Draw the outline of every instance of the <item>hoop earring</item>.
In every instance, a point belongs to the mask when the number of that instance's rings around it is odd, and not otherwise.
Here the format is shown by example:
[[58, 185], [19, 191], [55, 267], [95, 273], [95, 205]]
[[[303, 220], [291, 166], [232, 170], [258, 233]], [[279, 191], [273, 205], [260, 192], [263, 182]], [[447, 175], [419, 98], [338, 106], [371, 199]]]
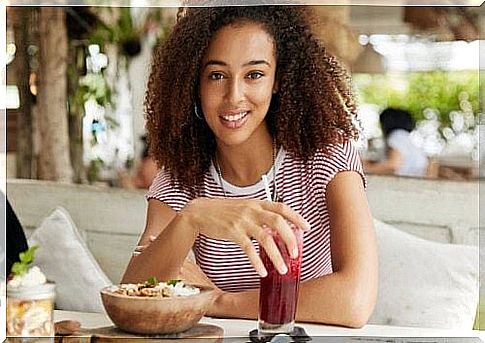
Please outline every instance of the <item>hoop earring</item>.
[[204, 119], [202, 115], [199, 112], [198, 107], [196, 102], [194, 102], [194, 113], [196, 117], [200, 120], [203, 120]]
[[279, 111], [280, 105], [280, 97], [278, 92], [276, 93], [274, 93], [271, 99], [269, 109], [268, 111], [271, 113], [275, 113]]

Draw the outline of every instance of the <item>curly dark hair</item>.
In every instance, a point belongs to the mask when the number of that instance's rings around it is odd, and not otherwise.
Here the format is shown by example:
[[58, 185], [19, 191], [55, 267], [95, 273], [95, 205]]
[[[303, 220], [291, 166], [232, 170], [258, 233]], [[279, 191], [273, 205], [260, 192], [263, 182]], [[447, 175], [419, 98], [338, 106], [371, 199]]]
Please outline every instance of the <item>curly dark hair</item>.
[[269, 129], [277, 144], [296, 156], [306, 161], [319, 149], [326, 153], [330, 151], [329, 147], [346, 139], [357, 138], [358, 131], [355, 125], [356, 108], [349, 75], [336, 59], [328, 53], [322, 43], [312, 30], [312, 17], [307, 6], [237, 6], [233, 7], [185, 8], [165, 43], [157, 49], [154, 55], [145, 102], [147, 122], [148, 140], [151, 154], [160, 166], [165, 168], [171, 175], [174, 182], [193, 192], [201, 182], [215, 154], [216, 144], [214, 134], [204, 120], [198, 119], [194, 113], [194, 105], [197, 100], [199, 77], [201, 61], [212, 37], [221, 28], [227, 25], [246, 21], [259, 23], [274, 38], [277, 62], [276, 77], [279, 83], [279, 105], [277, 110], [268, 112], [265, 119]]

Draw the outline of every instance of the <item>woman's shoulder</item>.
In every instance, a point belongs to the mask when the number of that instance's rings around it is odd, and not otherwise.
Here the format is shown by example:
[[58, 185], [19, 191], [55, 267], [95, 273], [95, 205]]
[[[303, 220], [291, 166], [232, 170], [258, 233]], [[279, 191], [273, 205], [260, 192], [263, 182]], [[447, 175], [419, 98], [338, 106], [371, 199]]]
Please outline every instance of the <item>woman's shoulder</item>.
[[348, 171], [354, 171], [361, 175], [364, 181], [364, 186], [366, 183], [358, 150], [353, 141], [349, 140], [340, 141], [319, 149], [310, 157], [306, 163], [306, 169], [315, 177], [326, 184], [336, 176], [339, 172]]
[[183, 187], [173, 176], [167, 169], [163, 168], [157, 173], [154, 179], [145, 196], [147, 200], [152, 199], [156, 199], [165, 203], [176, 209], [183, 207], [193, 196], [191, 195], [190, 191]]
[[330, 163], [342, 163], [347, 164], [348, 162], [359, 158], [358, 150], [352, 140], [344, 140], [342, 141], [327, 145], [323, 148], [319, 148], [311, 155], [305, 159], [290, 151], [285, 151], [285, 160], [286, 164], [308, 166], [313, 168], [319, 165], [324, 165]]
[[353, 141], [347, 139], [340, 142], [333, 143], [328, 145], [324, 148], [318, 148], [314, 154], [311, 159], [318, 163], [318, 162], [329, 163], [327, 162], [340, 163], [347, 163], [352, 160], [358, 157], [358, 151]]

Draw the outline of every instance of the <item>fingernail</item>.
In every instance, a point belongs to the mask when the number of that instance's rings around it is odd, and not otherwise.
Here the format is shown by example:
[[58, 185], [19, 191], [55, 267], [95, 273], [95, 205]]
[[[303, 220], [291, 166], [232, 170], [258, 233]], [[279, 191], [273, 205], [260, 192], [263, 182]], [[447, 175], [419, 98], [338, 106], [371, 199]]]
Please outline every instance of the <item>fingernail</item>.
[[297, 258], [299, 254], [299, 252], [298, 248], [295, 247], [292, 251], [291, 256], [293, 258]]
[[155, 240], [156, 238], [157, 237], [152, 235], [148, 238], [151, 240]]
[[263, 269], [259, 271], [259, 274], [261, 278], [263, 278], [267, 276], [268, 275], [266, 270], [264, 269]]
[[134, 256], [136, 256], [142, 253], [140, 252], [135, 251], [131, 254]]
[[311, 226], [309, 222], [305, 220], [305, 225], [304, 229], [305, 231], [309, 231], [311, 228]]
[[280, 274], [285, 275], [288, 271], [288, 270], [287, 266], [283, 264], [280, 268]]

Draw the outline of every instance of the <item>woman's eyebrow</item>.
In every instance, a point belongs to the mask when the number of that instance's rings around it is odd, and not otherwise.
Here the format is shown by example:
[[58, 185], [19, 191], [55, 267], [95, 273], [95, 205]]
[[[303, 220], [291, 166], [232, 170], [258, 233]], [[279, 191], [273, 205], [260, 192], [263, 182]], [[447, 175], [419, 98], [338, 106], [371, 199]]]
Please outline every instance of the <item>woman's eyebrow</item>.
[[248, 62], [242, 65], [245, 66], [249, 66], [263, 64], [267, 64], [265, 65], [270, 66], [270, 63], [268, 61], [264, 60], [253, 60]]
[[208, 61], [204, 64], [204, 68], [205, 68], [210, 65], [227, 66], [229, 65], [226, 62], [218, 60], [210, 60]]
[[[243, 64], [243, 67], [247, 66], [251, 66], [255, 65], [264, 64], [268, 66], [270, 66], [270, 64], [268, 61], [264, 60], [252, 60], [248, 62]], [[211, 65], [222, 66], [228, 66], [228, 64], [226, 62], [218, 60], [209, 60], [204, 64], [204, 68]]]

